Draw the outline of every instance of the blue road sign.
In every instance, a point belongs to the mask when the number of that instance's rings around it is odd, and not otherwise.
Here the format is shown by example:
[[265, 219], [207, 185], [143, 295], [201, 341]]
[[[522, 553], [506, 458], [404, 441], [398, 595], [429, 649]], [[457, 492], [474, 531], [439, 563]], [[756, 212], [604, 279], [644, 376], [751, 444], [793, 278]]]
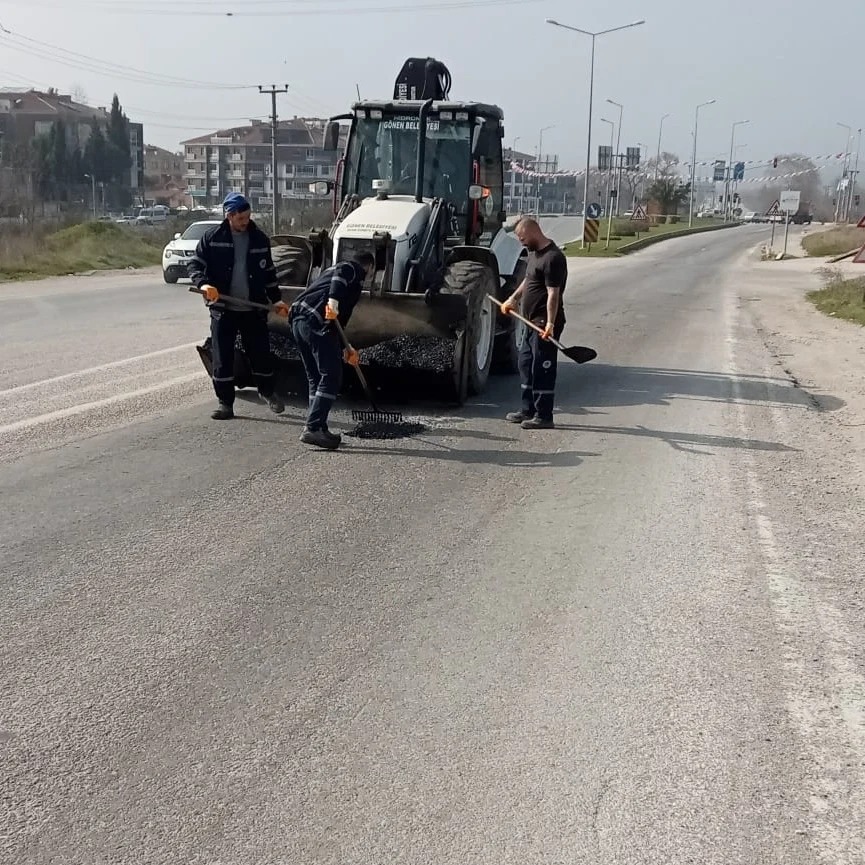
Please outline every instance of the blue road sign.
[[745, 162], [739, 162], [735, 163], [733, 179], [735, 181], [742, 181], [744, 178], [745, 166]]
[[596, 219], [600, 218], [601, 212], [601, 208], [600, 204], [596, 203], [591, 203], [587, 209], [586, 214], [589, 219]]

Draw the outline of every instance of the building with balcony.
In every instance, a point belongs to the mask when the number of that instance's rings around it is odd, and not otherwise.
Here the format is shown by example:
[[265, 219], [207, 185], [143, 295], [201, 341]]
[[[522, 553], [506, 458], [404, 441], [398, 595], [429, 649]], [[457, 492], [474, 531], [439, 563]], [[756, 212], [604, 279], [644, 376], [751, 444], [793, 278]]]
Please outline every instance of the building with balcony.
[[277, 178], [272, 178], [271, 125], [254, 119], [248, 126], [222, 130], [182, 142], [184, 149], [184, 177], [188, 192], [196, 206], [211, 207], [220, 204], [229, 192], [240, 192], [249, 198], [254, 209], [266, 211], [272, 207], [274, 186], [282, 204], [293, 200], [318, 199], [309, 190], [310, 184], [320, 180], [334, 181], [339, 153], [325, 151], [322, 146], [326, 119], [296, 117], [279, 121], [277, 133]]

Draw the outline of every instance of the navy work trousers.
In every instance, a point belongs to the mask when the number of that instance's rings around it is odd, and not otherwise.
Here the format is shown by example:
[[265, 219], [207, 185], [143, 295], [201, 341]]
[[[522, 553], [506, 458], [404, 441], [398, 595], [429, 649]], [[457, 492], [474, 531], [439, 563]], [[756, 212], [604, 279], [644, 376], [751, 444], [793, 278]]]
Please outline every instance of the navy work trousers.
[[533, 330], [526, 328], [519, 354], [519, 368], [522, 392], [522, 412], [527, 418], [536, 416], [543, 420], [552, 420], [553, 414], [554, 396], [557, 372], [558, 352], [556, 347]]
[[239, 311], [211, 308], [211, 324], [212, 379], [215, 393], [220, 403], [233, 406], [235, 395], [234, 363], [236, 337], [240, 333], [243, 349], [247, 356], [258, 390], [262, 397], [267, 398], [274, 393], [274, 374], [270, 351], [266, 316], [257, 312]]
[[343, 368], [341, 343], [336, 332], [329, 328], [322, 334], [320, 322], [311, 322], [308, 317], [301, 313], [292, 316], [292, 332], [305, 369], [309, 385], [309, 406], [306, 428], [311, 431], [328, 430], [328, 417], [342, 385]]

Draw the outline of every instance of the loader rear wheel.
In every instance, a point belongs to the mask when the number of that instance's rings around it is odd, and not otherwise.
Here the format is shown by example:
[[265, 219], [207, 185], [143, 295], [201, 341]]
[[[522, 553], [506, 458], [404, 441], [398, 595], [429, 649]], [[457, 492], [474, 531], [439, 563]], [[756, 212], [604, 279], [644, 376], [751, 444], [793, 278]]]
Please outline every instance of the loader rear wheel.
[[293, 246], [286, 245], [284, 246], [273, 246], [272, 255], [279, 285], [307, 286], [312, 263], [306, 250]]
[[486, 294], [495, 295], [496, 288], [494, 275], [488, 267], [473, 261], [458, 261], [451, 265], [445, 275], [444, 293], [461, 293], [466, 299], [467, 315], [465, 326], [458, 336], [454, 352], [452, 371], [453, 381], [458, 403], [462, 404], [468, 396], [481, 394], [487, 385], [493, 358], [495, 339], [495, 309]]

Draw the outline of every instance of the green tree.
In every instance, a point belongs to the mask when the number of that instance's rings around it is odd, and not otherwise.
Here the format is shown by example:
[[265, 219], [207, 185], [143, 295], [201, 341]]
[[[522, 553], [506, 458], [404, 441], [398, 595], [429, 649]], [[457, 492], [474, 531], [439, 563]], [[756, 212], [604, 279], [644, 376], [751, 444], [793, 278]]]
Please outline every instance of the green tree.
[[129, 126], [128, 119], [122, 109], [118, 96], [114, 94], [111, 107], [106, 137], [108, 146], [108, 154], [111, 170], [111, 180], [123, 186], [128, 186], [128, 173], [132, 164], [130, 149]]
[[650, 187], [648, 191], [648, 197], [657, 201], [663, 215], [673, 215], [677, 214], [679, 206], [690, 198], [690, 183], [683, 183], [680, 179], [671, 177], [660, 177]]
[[90, 174], [99, 182], [108, 182], [111, 178], [111, 169], [108, 163], [108, 144], [101, 128], [97, 122], [93, 121], [91, 125], [91, 133], [86, 144], [83, 159], [83, 165], [85, 172]]

